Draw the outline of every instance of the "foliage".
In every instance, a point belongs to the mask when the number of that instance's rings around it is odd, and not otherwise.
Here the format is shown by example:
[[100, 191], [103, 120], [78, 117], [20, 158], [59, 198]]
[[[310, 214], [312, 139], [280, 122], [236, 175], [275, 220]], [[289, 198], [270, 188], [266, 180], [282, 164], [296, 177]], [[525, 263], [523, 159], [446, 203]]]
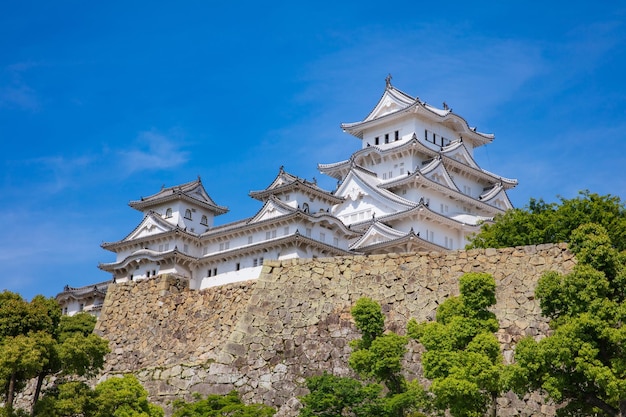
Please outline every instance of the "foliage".
[[530, 199], [530, 203], [522, 209], [513, 209], [495, 217], [494, 223], [485, 223], [479, 233], [472, 238], [467, 248], [508, 247], [549, 243], [570, 242], [572, 232], [580, 226], [587, 223], [593, 223], [603, 226], [607, 231], [609, 237], [617, 249], [621, 251], [626, 249], [626, 209], [619, 197], [609, 195], [601, 196], [587, 190], [580, 192], [577, 198], [570, 199], [560, 198], [560, 203], [546, 203], [542, 200]]
[[128, 374], [120, 378], [116, 377], [110, 378], [97, 385], [95, 389], [94, 407], [95, 411], [92, 417], [161, 417], [165, 414], [161, 408], [148, 402], [147, 397], [147, 392], [141, 385], [134, 375]]
[[255, 404], [247, 405], [243, 404], [239, 397], [238, 392], [234, 390], [226, 395], [209, 395], [204, 399], [197, 397], [194, 401], [190, 403], [180, 400], [174, 401], [173, 405], [174, 411], [171, 417], [220, 417], [224, 416], [243, 417], [272, 417], [277, 412], [274, 408], [261, 404]]
[[56, 336], [61, 315], [59, 306], [54, 299], [36, 296], [29, 303], [18, 294], [5, 291], [0, 294], [0, 383], [3, 388], [4, 399], [9, 413], [11, 413], [15, 394], [23, 388], [27, 380], [37, 375], [51, 363], [53, 356], [54, 339]]
[[91, 416], [95, 413], [94, 404], [95, 392], [83, 382], [73, 381], [57, 384], [47, 391], [41, 400], [37, 402], [34, 411], [34, 416], [56, 417]]
[[29, 303], [18, 294], [5, 291], [0, 294], [0, 381], [7, 407], [11, 411], [15, 394], [21, 391], [28, 380], [37, 377], [33, 406], [37, 403], [43, 381], [46, 376], [54, 374], [61, 377], [69, 375], [88, 376], [92, 375], [103, 366], [104, 357], [108, 351], [108, 342], [92, 333], [96, 319], [86, 314], [79, 314], [72, 317], [62, 317], [60, 308], [56, 300], [37, 295]]
[[460, 296], [450, 298], [438, 307], [435, 323], [418, 323], [413, 318], [408, 325], [408, 335], [420, 341], [427, 350], [422, 356], [425, 377], [433, 380], [430, 390], [434, 397], [434, 406], [441, 411], [448, 410], [452, 416], [482, 417], [490, 406], [495, 416], [495, 400], [503, 389], [502, 377], [503, 367], [499, 344], [493, 333], [497, 330], [499, 326], [494, 314], [486, 309], [495, 303], [495, 281], [490, 275], [481, 273], [468, 273], [460, 278]]
[[407, 382], [402, 374], [402, 360], [406, 351], [407, 337], [390, 332], [384, 333], [384, 315], [379, 304], [368, 298], [360, 298], [351, 311], [356, 327], [361, 331], [362, 337], [351, 342], [352, 352], [349, 359], [349, 365], [365, 382], [354, 378], [333, 376], [328, 374], [307, 378], [307, 383], [310, 393], [301, 398], [304, 405], [299, 415], [304, 417], [317, 416], [378, 416], [383, 417], [390, 416], [418, 415], [417, 410], [426, 408], [426, 394], [418, 382]]
[[356, 327], [360, 331], [362, 335], [361, 339], [357, 339], [355, 348], [360, 349], [368, 349], [375, 338], [382, 335], [384, 331], [384, 317], [380, 305], [368, 298], [364, 297], [359, 299], [351, 310], [351, 314], [355, 322]]
[[551, 335], [537, 342], [530, 337], [518, 342], [515, 355], [516, 364], [510, 367], [509, 379], [513, 388], [521, 395], [529, 390], [541, 389], [556, 402], [565, 406], [558, 411], [560, 415], [626, 416], [626, 329], [623, 324], [626, 317], [626, 270], [623, 256], [615, 248], [606, 230], [598, 224], [584, 224], [573, 232], [570, 247], [577, 257], [578, 263], [571, 273], [564, 275], [554, 272], [544, 274], [537, 285], [536, 294], [540, 301], [542, 313], [551, 320], [550, 325], [553, 330]]

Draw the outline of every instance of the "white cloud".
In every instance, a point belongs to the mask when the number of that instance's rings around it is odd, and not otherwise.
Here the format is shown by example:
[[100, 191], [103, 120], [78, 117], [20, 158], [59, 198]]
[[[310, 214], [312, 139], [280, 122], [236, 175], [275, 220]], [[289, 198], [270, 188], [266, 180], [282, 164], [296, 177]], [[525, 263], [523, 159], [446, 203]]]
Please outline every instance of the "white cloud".
[[4, 73], [8, 76], [9, 80], [5, 81], [0, 87], [0, 108], [4, 108], [17, 109], [35, 112], [41, 109], [41, 101], [36, 91], [24, 81], [24, 73], [33, 68], [40, 66], [42, 64], [29, 61], [12, 64], [4, 68]]
[[119, 163], [126, 174], [130, 174], [140, 171], [149, 171], [169, 169], [181, 166], [189, 160], [189, 152], [181, 150], [180, 135], [176, 133], [171, 134], [167, 136], [161, 133], [154, 131], [145, 131], [140, 133], [133, 148], [118, 151]]

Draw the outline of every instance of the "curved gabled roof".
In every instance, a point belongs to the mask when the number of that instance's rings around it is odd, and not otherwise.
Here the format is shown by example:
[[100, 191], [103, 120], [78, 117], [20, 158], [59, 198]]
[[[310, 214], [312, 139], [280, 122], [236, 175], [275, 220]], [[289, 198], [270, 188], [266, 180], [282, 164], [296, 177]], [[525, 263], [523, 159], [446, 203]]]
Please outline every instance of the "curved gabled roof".
[[[364, 235], [363, 238], [351, 245], [351, 249], [357, 249], [365, 254], [395, 252], [399, 249], [403, 252], [413, 252], [421, 250], [438, 251], [447, 251], [449, 249], [423, 239], [411, 229], [409, 232], [405, 233], [389, 227], [379, 222], [374, 222]], [[378, 233], [384, 236], [385, 240], [369, 244], [366, 244], [367, 240], [374, 233]]]
[[362, 139], [364, 130], [383, 122], [387, 122], [409, 114], [418, 114], [436, 123], [445, 124], [474, 143], [477, 146], [492, 142], [494, 138], [494, 134], [489, 134], [478, 132], [475, 127], [470, 127], [466, 120], [460, 116], [452, 112], [450, 108], [439, 109], [422, 101], [418, 98], [414, 98], [391, 85], [391, 83], [388, 83], [379, 101], [374, 108], [363, 121], [351, 123], [342, 123], [341, 128], [345, 131], [361, 139]]
[[480, 222], [491, 218], [482, 216], [470, 215], [463, 217], [464, 221], [458, 219], [454, 216], [446, 216], [431, 209], [429, 207], [423, 200], [415, 207], [405, 211], [382, 216], [376, 220], [387, 223], [404, 219], [411, 216], [428, 217], [442, 224], [446, 224], [457, 229], [460, 226], [472, 229], [479, 226]]
[[306, 245], [315, 247], [333, 256], [354, 255], [354, 252], [350, 252], [312, 238], [304, 236], [296, 229], [295, 233], [285, 236], [278, 237], [270, 240], [266, 240], [248, 245], [206, 255], [198, 259], [201, 263], [229, 259], [240, 256], [245, 255], [270, 248], [293, 245]]
[[505, 178], [480, 168], [465, 146], [462, 141], [457, 141], [442, 149], [441, 155], [445, 164], [456, 168], [462, 171], [468, 172], [489, 183], [501, 182], [506, 189], [514, 188], [518, 184], [517, 180]]
[[147, 197], [143, 197], [139, 200], [129, 202], [130, 206], [140, 211], [143, 211], [164, 203], [177, 200], [183, 200], [204, 208], [212, 212], [216, 215], [222, 214], [228, 212], [228, 207], [217, 205], [211, 198], [203, 187], [200, 177], [197, 180], [171, 187], [163, 187], [159, 192]]
[[164, 252], [160, 252], [147, 249], [141, 249], [134, 252], [122, 260], [110, 263], [99, 263], [98, 268], [108, 272], [114, 273], [117, 270], [124, 270], [134, 263], [140, 263], [145, 260], [156, 262], [166, 260], [170, 260], [176, 263], [191, 263], [195, 262], [199, 259], [197, 258], [181, 252], [176, 248], [172, 250]]
[[487, 190], [479, 197], [481, 201], [487, 202], [494, 201], [498, 199], [502, 200], [505, 206], [505, 210], [514, 208], [508, 196], [502, 183], [496, 183], [492, 188]]
[[70, 299], [83, 299], [93, 297], [104, 297], [106, 294], [108, 286], [114, 281], [112, 280], [109, 280], [86, 286], [78, 287], [73, 287], [66, 285], [61, 293], [57, 294], [55, 298], [58, 301]]
[[[173, 234], [179, 234], [190, 239], [197, 239], [198, 235], [190, 233], [178, 226], [173, 225], [162, 219], [160, 215], [157, 213], [150, 211], [144, 217], [137, 227], [122, 240], [114, 242], [103, 242], [100, 247], [114, 252], [125, 247], [131, 246], [145, 242], [150, 242], [158, 239], [165, 238]], [[161, 226], [163, 231], [140, 237], [136, 237], [136, 233], [151, 221]]]
[[325, 200], [331, 204], [338, 204], [343, 200], [337, 197], [330, 192], [318, 187], [316, 182], [311, 182], [288, 173], [281, 167], [277, 176], [274, 180], [265, 190], [253, 191], [249, 193], [251, 197], [264, 202], [269, 196], [294, 191], [302, 191], [303, 193], [319, 197], [320, 199]]
[[399, 196], [379, 186], [383, 182], [368, 171], [357, 166], [353, 166], [343, 182], [338, 189], [336, 193], [338, 195], [346, 195], [350, 194], [347, 188], [352, 180], [354, 180], [371, 196], [376, 196], [384, 201], [388, 202], [390, 206], [394, 206], [399, 208], [407, 208], [415, 206], [415, 202], [409, 200]]
[[[272, 224], [289, 222], [299, 219], [303, 219], [311, 223], [315, 223], [323, 221], [336, 227], [348, 236], [353, 236], [358, 233], [349, 228], [337, 218], [325, 212], [311, 213], [306, 213], [301, 209], [297, 209], [290, 206], [273, 196], [272, 196], [255, 215], [245, 220], [226, 225], [213, 228], [202, 234], [200, 238], [204, 240], [221, 236], [226, 236], [230, 234], [239, 234], [251, 229], [258, 228], [266, 228]], [[270, 218], [263, 218], [263, 214], [269, 206], [274, 206], [284, 211], [282, 215]]]
[[[402, 141], [396, 146], [383, 149], [377, 146], [369, 146], [354, 152], [349, 160], [328, 164], [318, 164], [318, 169], [324, 174], [340, 180], [346, 175], [348, 170], [353, 166], [362, 166], [365, 159], [373, 153], [382, 157], [388, 156], [392, 156], [398, 153], [405, 152], [418, 152], [431, 157], [438, 156], [438, 151], [431, 148], [431, 144], [426, 145], [414, 134], [410, 140]], [[437, 150], [441, 147], [436, 146]]]

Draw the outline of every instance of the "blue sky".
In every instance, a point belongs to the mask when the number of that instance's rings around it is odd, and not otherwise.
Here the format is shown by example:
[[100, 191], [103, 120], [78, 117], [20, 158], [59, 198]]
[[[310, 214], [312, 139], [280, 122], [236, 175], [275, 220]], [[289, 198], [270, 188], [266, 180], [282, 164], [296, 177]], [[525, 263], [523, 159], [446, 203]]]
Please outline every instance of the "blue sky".
[[358, 140], [340, 130], [340, 123], [362, 120], [380, 98], [388, 72], [397, 88], [439, 107], [443, 101], [482, 132], [496, 133], [496, 140], [476, 153], [483, 168], [519, 181], [519, 186], [509, 194], [515, 206], [524, 206], [531, 197], [554, 201], [559, 195], [570, 199], [583, 189], [625, 198], [626, 132], [626, 8], [615, 2], [462, 1], [430, 2], [297, 2], [26, 1], [3, 3], [0, 14], [0, 142], [2, 146], [0, 189], [0, 259], [4, 268], [0, 286], [29, 298], [36, 294], [55, 295], [67, 284], [78, 287], [110, 278], [96, 267], [99, 262], [111, 262], [115, 255], [100, 248], [101, 242], [120, 240], [141, 221], [142, 214], [128, 207], [127, 202], [200, 176], [214, 201], [232, 210], [217, 219], [220, 224], [255, 214], [261, 205], [246, 194], [269, 185], [282, 164], [291, 173], [317, 181], [330, 190], [336, 182], [319, 174], [317, 164], [347, 159], [359, 146]]

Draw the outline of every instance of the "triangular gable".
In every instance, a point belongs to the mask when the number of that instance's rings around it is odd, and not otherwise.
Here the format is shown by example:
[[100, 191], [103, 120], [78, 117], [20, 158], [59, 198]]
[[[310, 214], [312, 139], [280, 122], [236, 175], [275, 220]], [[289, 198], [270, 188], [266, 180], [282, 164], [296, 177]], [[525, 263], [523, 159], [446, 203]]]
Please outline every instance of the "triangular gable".
[[141, 223], [125, 238], [121, 241], [128, 241], [154, 235], [171, 231], [175, 229], [175, 226], [161, 219], [160, 215], [152, 212], [145, 216]]
[[442, 154], [463, 164], [477, 169], [480, 169], [478, 165], [473, 158], [465, 146], [461, 141], [456, 141], [458, 142], [453, 142], [442, 150]]
[[364, 122], [369, 121], [406, 108], [415, 102], [414, 98], [392, 87], [385, 90], [382, 96], [377, 104], [367, 117], [364, 120]]
[[458, 188], [450, 176], [448, 172], [440, 159], [435, 159], [420, 170], [423, 176], [429, 179], [434, 182], [441, 184], [453, 190], [458, 191]]
[[492, 189], [488, 190], [479, 197], [481, 201], [501, 210], [508, 210], [514, 208], [506, 192], [501, 183], [497, 183]]
[[196, 186], [189, 190], [184, 190], [184, 193], [188, 196], [192, 198], [203, 202], [211, 205], [218, 206], [214, 201], [208, 194], [203, 186], [201, 182], [198, 182]]
[[351, 245], [350, 249], [354, 250], [374, 244], [388, 241], [400, 238], [406, 235], [406, 233], [396, 230], [379, 222], [374, 222], [363, 235], [361, 238]]
[[353, 168], [348, 174], [338, 189], [335, 193], [336, 196], [344, 198], [345, 202], [341, 204], [333, 210], [336, 216], [341, 210], [341, 206], [348, 205], [366, 196], [375, 202], [378, 207], [386, 207], [391, 211], [401, 211], [414, 206], [415, 204], [384, 189], [378, 188], [378, 186], [381, 182], [378, 178], [364, 173], [358, 175]]
[[295, 210], [288, 206], [281, 203], [280, 201], [273, 197], [272, 197], [266, 201], [266, 202], [259, 212], [249, 220], [248, 224], [250, 224], [282, 216], [293, 213]]

